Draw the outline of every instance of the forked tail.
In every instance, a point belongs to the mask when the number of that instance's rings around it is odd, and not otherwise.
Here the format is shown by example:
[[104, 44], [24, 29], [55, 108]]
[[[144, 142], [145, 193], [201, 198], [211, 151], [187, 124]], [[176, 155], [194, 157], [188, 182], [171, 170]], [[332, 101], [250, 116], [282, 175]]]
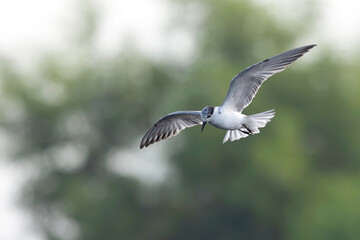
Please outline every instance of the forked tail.
[[256, 134], [260, 132], [259, 129], [265, 127], [267, 123], [271, 121], [271, 120], [275, 115], [275, 114], [274, 110], [271, 110], [263, 112], [256, 114], [250, 115], [246, 117], [246, 121], [243, 127], [237, 130], [228, 130], [223, 140], [223, 144], [224, 143], [230, 139], [230, 141], [239, 140], [239, 139], [247, 137], [247, 136]]

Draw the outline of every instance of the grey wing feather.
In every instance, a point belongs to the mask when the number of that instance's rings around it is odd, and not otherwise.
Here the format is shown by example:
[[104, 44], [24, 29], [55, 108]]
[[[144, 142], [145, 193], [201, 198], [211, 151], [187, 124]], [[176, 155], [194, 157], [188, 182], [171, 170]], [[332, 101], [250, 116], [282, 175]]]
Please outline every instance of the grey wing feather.
[[178, 134], [184, 129], [190, 127], [201, 124], [202, 122], [200, 111], [180, 111], [174, 112], [166, 115], [156, 122], [152, 128], [145, 134], [141, 141], [140, 146], [141, 149], [161, 140], [169, 138]]
[[262, 83], [267, 79], [276, 73], [283, 71], [288, 66], [307, 52], [316, 45], [309, 45], [287, 51], [258, 63], [255, 64], [247, 68], [235, 76], [232, 80], [226, 97], [224, 101], [221, 106], [221, 108], [228, 108], [240, 112], [250, 104], [253, 98], [256, 94]]

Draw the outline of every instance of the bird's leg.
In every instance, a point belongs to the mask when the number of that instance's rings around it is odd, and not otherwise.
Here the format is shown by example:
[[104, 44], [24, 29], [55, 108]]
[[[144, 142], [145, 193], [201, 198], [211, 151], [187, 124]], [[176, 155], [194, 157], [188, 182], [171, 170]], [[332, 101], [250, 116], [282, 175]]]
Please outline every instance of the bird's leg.
[[245, 134], [250, 135], [251, 135], [251, 133], [246, 131], [240, 130], [240, 129], [238, 130]]
[[240, 131], [249, 135], [252, 135], [253, 134], [251, 130], [245, 125], [242, 126], [247, 130], [247, 132], [240, 130]]

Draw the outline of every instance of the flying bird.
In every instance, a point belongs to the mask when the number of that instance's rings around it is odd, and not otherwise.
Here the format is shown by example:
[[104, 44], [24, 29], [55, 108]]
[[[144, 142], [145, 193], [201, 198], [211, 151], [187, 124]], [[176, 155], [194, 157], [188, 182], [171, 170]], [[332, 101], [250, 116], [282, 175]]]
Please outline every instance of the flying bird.
[[288, 66], [316, 45], [309, 45], [290, 50], [255, 64], [243, 70], [232, 79], [227, 94], [223, 103], [219, 106], [206, 106], [200, 111], [179, 111], [168, 114], [159, 119], [149, 131], [143, 137], [140, 144], [141, 149], [161, 140], [169, 138], [178, 134], [183, 130], [187, 128], [202, 124], [201, 133], [207, 122], [216, 127], [227, 131], [225, 136], [223, 142], [238, 140], [245, 137], [259, 133], [259, 128], [263, 128], [273, 118], [275, 114], [274, 110], [267, 111], [252, 115], [246, 115], [242, 114], [243, 109], [249, 105], [263, 82], [276, 73], [283, 71]]

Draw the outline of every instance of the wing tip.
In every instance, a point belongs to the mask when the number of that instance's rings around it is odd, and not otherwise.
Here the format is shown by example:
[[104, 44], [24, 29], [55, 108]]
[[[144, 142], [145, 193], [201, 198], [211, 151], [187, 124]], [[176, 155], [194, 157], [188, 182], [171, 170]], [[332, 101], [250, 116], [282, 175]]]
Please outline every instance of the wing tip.
[[145, 136], [144, 136], [140, 144], [140, 149], [143, 149], [144, 147], [148, 147], [147, 146], [144, 141]]
[[300, 47], [300, 49], [304, 49], [306, 53], [307, 51], [308, 53], [308, 51], [318, 45], [316, 44], [309, 44], [311, 45], [306, 45], [302, 47]]
[[155, 135], [151, 136], [152, 132], [153, 133], [152, 129], [156, 126], [155, 124], [153, 128], [152, 128], [145, 134], [140, 143], [140, 149], [146, 148], [150, 145], [160, 141], [163, 140], [170, 138], [177, 135], [180, 131], [177, 129], [170, 131], [162, 132], [164, 133], [155, 132]]

